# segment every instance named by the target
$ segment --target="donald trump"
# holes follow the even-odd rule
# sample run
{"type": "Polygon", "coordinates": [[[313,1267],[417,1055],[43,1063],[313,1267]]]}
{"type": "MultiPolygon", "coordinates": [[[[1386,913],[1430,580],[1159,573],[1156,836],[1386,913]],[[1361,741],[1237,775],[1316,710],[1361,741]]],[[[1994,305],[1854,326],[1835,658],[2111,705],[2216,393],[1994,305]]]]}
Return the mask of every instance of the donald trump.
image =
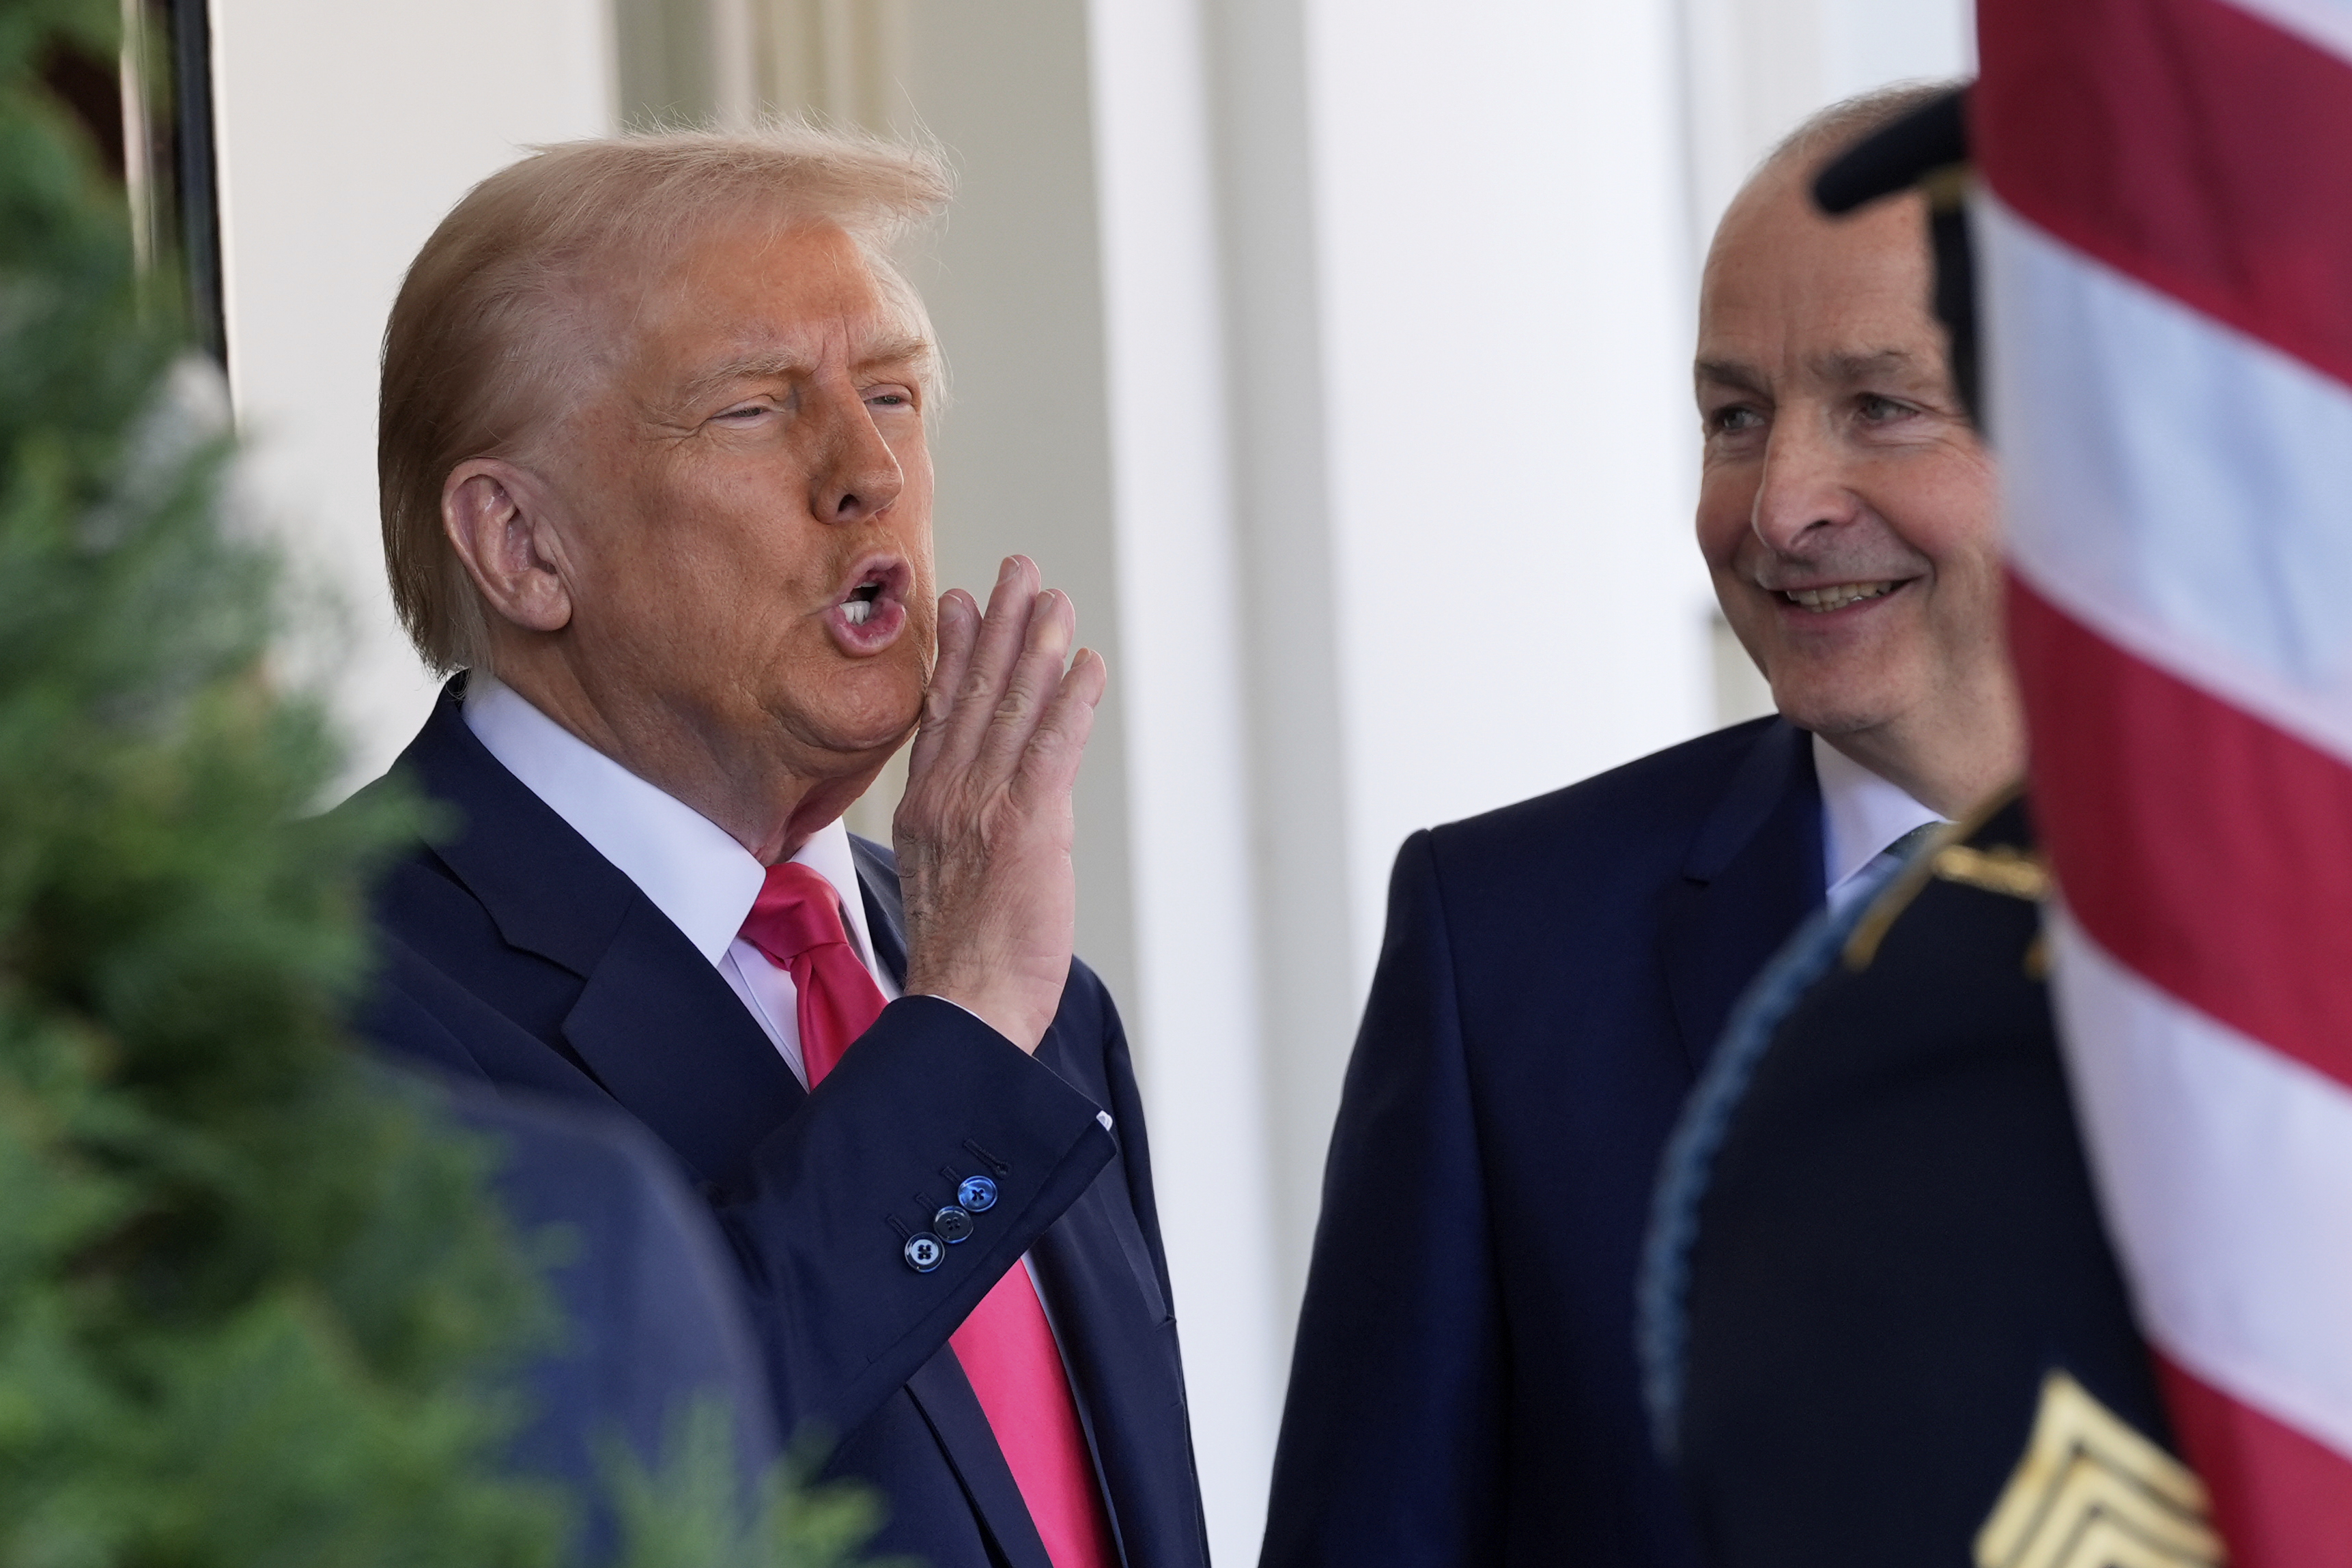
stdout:
{"type": "Polygon", "coordinates": [[[1007,559],[987,602],[934,587],[927,425],[940,365],[926,311],[891,255],[947,198],[938,164],[910,149],[795,127],[745,134],[668,133],[550,146],[484,182],[449,214],[412,266],[386,330],[379,455],[385,553],[396,604],[422,655],[450,681],[397,769],[440,808],[444,829],[392,869],[376,902],[386,970],[370,1024],[379,1041],[478,1083],[617,1107],[652,1130],[706,1200],[739,1261],[781,1428],[837,1437],[832,1469],[878,1485],[891,1507],[877,1549],[918,1553],[938,1568],[1205,1563],[1170,1295],[1134,1076],[1111,998],[1073,952],[1070,795],[1106,670],[1074,643],[1074,611],[1025,559],[1007,559]],[[911,733],[910,779],[890,849],[850,837],[839,819],[911,733]]]}

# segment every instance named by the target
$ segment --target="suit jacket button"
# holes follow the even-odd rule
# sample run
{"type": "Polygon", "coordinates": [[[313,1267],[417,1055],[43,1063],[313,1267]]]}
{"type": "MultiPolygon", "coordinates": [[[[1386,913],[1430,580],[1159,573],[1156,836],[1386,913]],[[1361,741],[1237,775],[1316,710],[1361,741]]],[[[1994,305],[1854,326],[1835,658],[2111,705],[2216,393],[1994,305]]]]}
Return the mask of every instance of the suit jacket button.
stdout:
{"type": "Polygon", "coordinates": [[[983,1212],[994,1206],[999,1197],[995,1182],[987,1176],[976,1176],[961,1182],[958,1190],[958,1203],[971,1214],[983,1212]]]}
{"type": "Polygon", "coordinates": [[[919,1273],[928,1273],[937,1269],[944,1259],[945,1247],[939,1237],[929,1232],[914,1234],[906,1243],[902,1252],[908,1265],[919,1273]]]}
{"type": "Polygon", "coordinates": [[[940,1208],[934,1216],[933,1229],[941,1239],[951,1246],[970,1239],[975,1228],[971,1213],[961,1207],[950,1206],[940,1208]]]}

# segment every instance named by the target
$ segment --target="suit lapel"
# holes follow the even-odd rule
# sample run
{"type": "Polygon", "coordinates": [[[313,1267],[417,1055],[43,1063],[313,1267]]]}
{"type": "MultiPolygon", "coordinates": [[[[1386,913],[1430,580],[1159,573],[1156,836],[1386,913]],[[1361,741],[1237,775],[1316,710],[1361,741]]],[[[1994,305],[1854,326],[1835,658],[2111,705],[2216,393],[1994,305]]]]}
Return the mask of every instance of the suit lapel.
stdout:
{"type": "Polygon", "coordinates": [[[1669,993],[1686,1060],[1694,1074],[1705,1066],[1738,995],[1823,896],[1821,810],[1809,736],[1780,719],[1762,728],[1687,852],[1662,937],[1669,993]]]}
{"type": "MultiPolygon", "coordinates": [[[[806,1092],[730,988],[668,920],[640,894],[625,918],[565,1026],[566,1035],[619,1100],[661,1135],[704,1179],[727,1184],[756,1145],[805,1101],[806,1092]]],[[[902,984],[907,965],[904,916],[893,858],[880,847],[853,837],[852,851],[877,960],[902,984]]]]}
{"type": "Polygon", "coordinates": [[[950,1346],[943,1346],[905,1385],[932,1430],[971,1504],[1011,1568],[1054,1568],[983,1411],[950,1346]]]}
{"type": "Polygon", "coordinates": [[[1108,1173],[1094,1183],[1035,1245],[1032,1254],[1108,1507],[1114,1539],[1123,1542],[1183,1539],[1191,1501],[1171,1480],[1191,1476],[1191,1457],[1185,1435],[1185,1396],[1172,1321],[1124,1187],[1108,1173]]]}
{"type": "Polygon", "coordinates": [[[592,970],[639,894],[632,882],[491,756],[462,721],[463,674],[448,683],[423,729],[395,764],[394,771],[421,789],[441,811],[429,842],[436,856],[481,903],[507,943],[584,977],[592,970]]]}
{"type": "Polygon", "coordinates": [[[735,1186],[754,1147],[794,1113],[806,1097],[797,1080],[726,981],[659,910],[641,895],[628,911],[563,1025],[564,1034],[615,1099],[654,1131],[706,1182],[735,1186]]]}
{"type": "Polygon", "coordinates": [[[653,1130],[706,1182],[728,1183],[758,1142],[792,1113],[805,1096],[793,1074],[722,977],[632,882],[492,757],[462,722],[462,676],[449,684],[420,736],[403,756],[401,766],[455,818],[434,843],[435,853],[482,904],[508,943],[580,975],[584,987],[562,1023],[563,1037],[613,1098],[653,1130]]]}

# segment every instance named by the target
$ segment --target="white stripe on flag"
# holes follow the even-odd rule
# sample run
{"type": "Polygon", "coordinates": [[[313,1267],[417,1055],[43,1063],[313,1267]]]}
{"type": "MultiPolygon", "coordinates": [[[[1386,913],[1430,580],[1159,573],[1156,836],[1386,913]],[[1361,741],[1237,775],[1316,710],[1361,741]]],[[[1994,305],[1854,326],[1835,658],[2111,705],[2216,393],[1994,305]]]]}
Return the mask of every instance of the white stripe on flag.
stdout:
{"type": "Polygon", "coordinates": [[[2352,0],[2222,0],[2257,16],[2321,49],[2352,63],[2352,0]]]}
{"type": "Polygon", "coordinates": [[[2136,1302],[2147,1334],[2183,1367],[2224,1392],[2352,1458],[2352,1092],[2189,1009],[2106,955],[2062,909],[2052,908],[2055,1000],[2104,1210],[2136,1285],[2136,1302]]]}
{"type": "Polygon", "coordinates": [[[2352,580],[2352,390],[2063,246],[1981,191],[1971,204],[1988,277],[1988,405],[2009,504],[2011,562],[2045,597],[2126,651],[2352,762],[2352,601],[2340,588],[2352,580]]]}

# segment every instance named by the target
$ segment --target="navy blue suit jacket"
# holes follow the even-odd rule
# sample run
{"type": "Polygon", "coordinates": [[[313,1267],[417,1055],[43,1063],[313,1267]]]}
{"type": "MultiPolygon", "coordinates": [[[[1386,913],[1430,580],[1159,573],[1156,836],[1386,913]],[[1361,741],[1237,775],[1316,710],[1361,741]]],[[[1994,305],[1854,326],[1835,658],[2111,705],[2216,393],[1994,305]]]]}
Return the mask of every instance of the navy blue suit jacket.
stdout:
{"type": "MultiPolygon", "coordinates": [[[[463,723],[456,681],[396,765],[449,819],[382,880],[375,908],[384,973],[365,1030],[381,1043],[464,1078],[626,1111],[667,1145],[731,1244],[767,1372],[777,1429],[837,1437],[830,1473],[865,1479],[884,1491],[891,1514],[875,1550],[919,1553],[934,1568],[1051,1568],[1011,1474],[947,1338],[1003,1271],[1030,1253],[1065,1354],[1128,1568],[1196,1568],[1207,1561],[1168,1278],[1153,1202],[1141,1108],[1122,1030],[1105,988],[1076,963],[1058,1014],[1034,1058],[953,1004],[920,996],[894,1001],[814,1093],[805,1092],[718,971],[628,879],[491,757],[463,723]],[[915,1272],[901,1249],[971,1176],[991,1176],[1001,1197],[932,1273],[915,1272]]],[[[906,936],[889,852],[853,841],[877,957],[903,976],[906,936]]]]}
{"type": "Polygon", "coordinates": [[[1269,1568],[1480,1568],[1528,1564],[1679,1568],[1698,1560],[1675,1486],[1653,1456],[1640,1401],[1633,1337],[1636,1260],[1664,1139],[1739,990],[1823,895],[1819,796],[1807,737],[1776,718],[1719,731],[1549,795],[1409,838],[1394,869],[1383,948],[1342,1097],[1276,1459],[1264,1562],[1269,1568]]]}

